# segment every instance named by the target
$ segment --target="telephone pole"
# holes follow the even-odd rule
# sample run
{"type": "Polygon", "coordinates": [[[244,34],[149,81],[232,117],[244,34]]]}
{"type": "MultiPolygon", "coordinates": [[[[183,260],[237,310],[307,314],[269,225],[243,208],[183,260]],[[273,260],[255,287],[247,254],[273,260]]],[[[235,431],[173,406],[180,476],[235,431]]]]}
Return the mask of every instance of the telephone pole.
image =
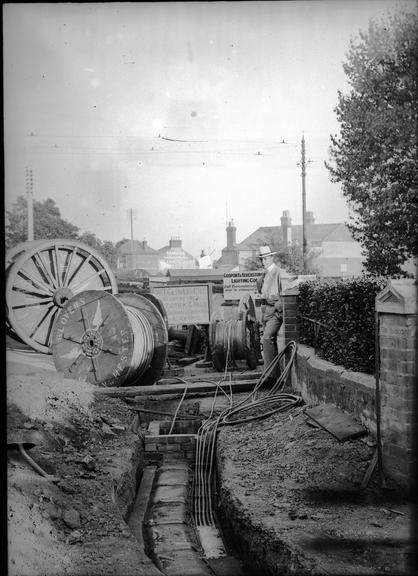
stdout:
{"type": "Polygon", "coordinates": [[[34,233],[33,210],[33,172],[32,168],[26,168],[26,186],[27,208],[27,237],[28,241],[34,241],[34,233]]]}
{"type": "Polygon", "coordinates": [[[303,272],[306,273],[307,242],[306,229],[306,169],[306,163],[312,162],[311,160],[305,161],[305,139],[303,133],[301,144],[301,162],[296,164],[301,167],[302,183],[302,219],[303,241],[302,249],[303,259],[303,272]]]}
{"type": "Polygon", "coordinates": [[[131,208],[129,209],[128,210],[128,214],[130,222],[130,242],[131,252],[133,255],[134,250],[134,246],[133,227],[133,221],[136,215],[136,210],[131,208]]]}
{"type": "Polygon", "coordinates": [[[133,210],[131,207],[129,211],[130,215],[130,223],[131,241],[131,245],[133,248],[133,210]]]}

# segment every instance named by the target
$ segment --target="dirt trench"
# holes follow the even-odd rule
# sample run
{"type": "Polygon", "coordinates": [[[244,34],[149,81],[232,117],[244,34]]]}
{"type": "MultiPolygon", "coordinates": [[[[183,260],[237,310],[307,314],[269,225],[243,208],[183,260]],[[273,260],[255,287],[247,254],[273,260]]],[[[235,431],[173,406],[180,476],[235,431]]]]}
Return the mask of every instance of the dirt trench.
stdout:
{"type": "MultiPolygon", "coordinates": [[[[38,574],[54,576],[150,576],[151,563],[126,525],[144,465],[144,432],[154,415],[148,412],[148,421],[129,404],[119,399],[94,395],[94,388],[82,383],[63,379],[51,369],[34,367],[20,358],[18,362],[8,362],[7,389],[7,433],[31,433],[36,441],[30,455],[48,472],[60,478],[57,484],[42,478],[15,454],[8,454],[8,570],[11,576],[33,576],[38,574]]],[[[228,427],[220,432],[217,443],[220,511],[227,537],[242,556],[251,575],[272,574],[412,574],[411,565],[414,550],[411,544],[411,505],[393,485],[382,491],[375,476],[365,491],[358,489],[375,449],[371,436],[340,444],[324,430],[308,426],[304,414],[292,419],[275,416],[243,426],[228,427]]],[[[142,408],[173,412],[180,398],[142,402],[142,408]]],[[[210,412],[211,398],[186,401],[185,410],[210,412]]]]}

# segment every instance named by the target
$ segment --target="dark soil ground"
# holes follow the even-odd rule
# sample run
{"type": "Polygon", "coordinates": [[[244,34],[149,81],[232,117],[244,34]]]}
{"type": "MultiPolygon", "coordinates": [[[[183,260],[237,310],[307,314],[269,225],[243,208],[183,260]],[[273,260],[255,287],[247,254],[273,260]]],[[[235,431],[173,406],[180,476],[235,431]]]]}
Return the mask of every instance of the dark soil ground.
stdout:
{"type": "MultiPolygon", "coordinates": [[[[80,382],[62,379],[55,371],[49,357],[28,352],[9,352],[7,367],[7,423],[8,441],[19,434],[36,445],[28,452],[45,471],[57,477],[55,481],[41,476],[14,450],[8,450],[8,571],[11,576],[40,576],[147,575],[147,560],[126,525],[127,502],[134,492],[136,480],[133,473],[141,456],[141,430],[132,430],[134,412],[124,400],[95,396],[93,387],[80,382]]],[[[382,491],[375,476],[366,490],[360,491],[359,486],[375,448],[371,437],[340,443],[324,430],[309,425],[303,411],[292,419],[283,415],[222,429],[219,440],[219,459],[223,486],[220,496],[245,518],[246,526],[253,525],[267,542],[278,538],[293,554],[294,573],[339,574],[410,574],[411,506],[393,485],[382,491]]],[[[251,541],[245,547],[251,563],[251,541]]]]}
{"type": "MultiPolygon", "coordinates": [[[[386,488],[381,488],[379,474],[375,471],[367,488],[361,490],[360,486],[375,449],[374,439],[368,436],[341,443],[325,430],[315,426],[303,411],[293,418],[284,414],[271,416],[267,419],[226,428],[220,432],[218,451],[222,481],[221,498],[229,505],[241,510],[246,522],[271,541],[279,541],[288,553],[286,563],[294,566],[294,573],[341,574],[402,574],[415,573],[412,545],[411,502],[405,499],[398,487],[387,481],[386,488]]],[[[250,533],[241,551],[249,550],[249,563],[255,544],[250,533]]],[[[269,561],[273,565],[279,561],[273,556],[265,559],[265,572],[269,561]]],[[[288,573],[284,567],[282,573],[288,573]]]]}

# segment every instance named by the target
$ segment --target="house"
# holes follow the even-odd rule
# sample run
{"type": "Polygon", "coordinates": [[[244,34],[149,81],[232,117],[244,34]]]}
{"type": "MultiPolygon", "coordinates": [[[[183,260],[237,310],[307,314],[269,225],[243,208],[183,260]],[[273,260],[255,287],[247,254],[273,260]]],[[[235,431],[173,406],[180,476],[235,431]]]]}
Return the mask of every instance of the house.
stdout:
{"type": "Polygon", "coordinates": [[[132,274],[136,272],[142,274],[144,271],[150,275],[164,274],[167,269],[176,268],[184,268],[191,269],[198,268],[198,260],[191,255],[182,248],[182,243],[180,238],[170,238],[169,245],[157,250],[151,248],[145,240],[141,242],[134,240],[127,240],[119,246],[119,256],[117,262],[117,273],[121,274],[128,271],[132,274]]]}
{"type": "Polygon", "coordinates": [[[142,272],[145,271],[149,274],[157,274],[159,270],[159,261],[160,257],[158,251],[148,246],[146,239],[141,242],[137,240],[127,240],[119,246],[119,256],[117,260],[117,273],[119,272],[128,271],[133,272],[137,270],[142,272]]]}
{"type": "Polygon", "coordinates": [[[174,268],[177,269],[194,269],[199,267],[197,259],[182,248],[182,240],[178,237],[172,237],[169,242],[169,245],[158,250],[159,260],[160,261],[159,266],[160,271],[174,268]]]}
{"type": "MultiPolygon", "coordinates": [[[[315,254],[315,265],[319,276],[326,277],[339,277],[358,276],[363,272],[363,258],[361,252],[361,245],[353,239],[346,224],[342,223],[320,224],[315,223],[313,212],[306,212],[305,225],[307,244],[309,249],[313,249],[315,254]]],[[[221,267],[236,261],[240,269],[244,269],[249,259],[256,258],[260,245],[268,245],[272,247],[280,245],[303,244],[303,225],[292,225],[290,211],[283,211],[280,226],[264,226],[257,229],[241,242],[232,244],[229,239],[228,232],[229,225],[227,229],[227,247],[222,250],[222,256],[216,263],[216,267],[221,267]]],[[[236,228],[233,232],[234,239],[236,228]]]]}

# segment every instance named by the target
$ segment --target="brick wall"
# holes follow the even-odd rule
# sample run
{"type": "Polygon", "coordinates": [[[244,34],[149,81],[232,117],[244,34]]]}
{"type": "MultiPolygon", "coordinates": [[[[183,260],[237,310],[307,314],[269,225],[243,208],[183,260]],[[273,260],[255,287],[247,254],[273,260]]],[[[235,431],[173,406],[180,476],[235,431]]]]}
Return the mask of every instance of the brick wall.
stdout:
{"type": "Polygon", "coordinates": [[[156,462],[161,461],[163,454],[192,462],[195,460],[196,439],[196,434],[184,433],[167,434],[161,433],[166,430],[160,430],[160,422],[155,421],[150,423],[145,438],[145,458],[147,463],[156,462]]]}
{"type": "MultiPolygon", "coordinates": [[[[380,394],[380,433],[382,445],[383,468],[386,475],[396,480],[407,489],[414,487],[416,466],[414,447],[416,428],[416,382],[417,312],[417,287],[412,280],[392,280],[376,298],[376,309],[379,320],[379,378],[347,370],[317,357],[313,349],[299,344],[295,364],[292,370],[292,386],[300,392],[307,403],[333,402],[340,408],[348,411],[356,418],[373,434],[377,433],[376,387],[378,383],[380,394]]],[[[284,304],[284,339],[286,344],[292,340],[299,341],[298,292],[296,288],[287,291],[283,298],[284,304]]]]}
{"type": "Polygon", "coordinates": [[[415,351],[417,340],[417,316],[380,312],[379,316],[380,378],[382,450],[384,469],[404,485],[412,475],[415,465],[413,450],[414,418],[414,401],[416,372],[415,359],[415,351]]]}
{"type": "Polygon", "coordinates": [[[299,341],[299,330],[298,307],[298,296],[299,292],[297,288],[293,288],[286,291],[283,297],[283,318],[284,332],[285,344],[293,340],[297,342],[299,341]]]}

